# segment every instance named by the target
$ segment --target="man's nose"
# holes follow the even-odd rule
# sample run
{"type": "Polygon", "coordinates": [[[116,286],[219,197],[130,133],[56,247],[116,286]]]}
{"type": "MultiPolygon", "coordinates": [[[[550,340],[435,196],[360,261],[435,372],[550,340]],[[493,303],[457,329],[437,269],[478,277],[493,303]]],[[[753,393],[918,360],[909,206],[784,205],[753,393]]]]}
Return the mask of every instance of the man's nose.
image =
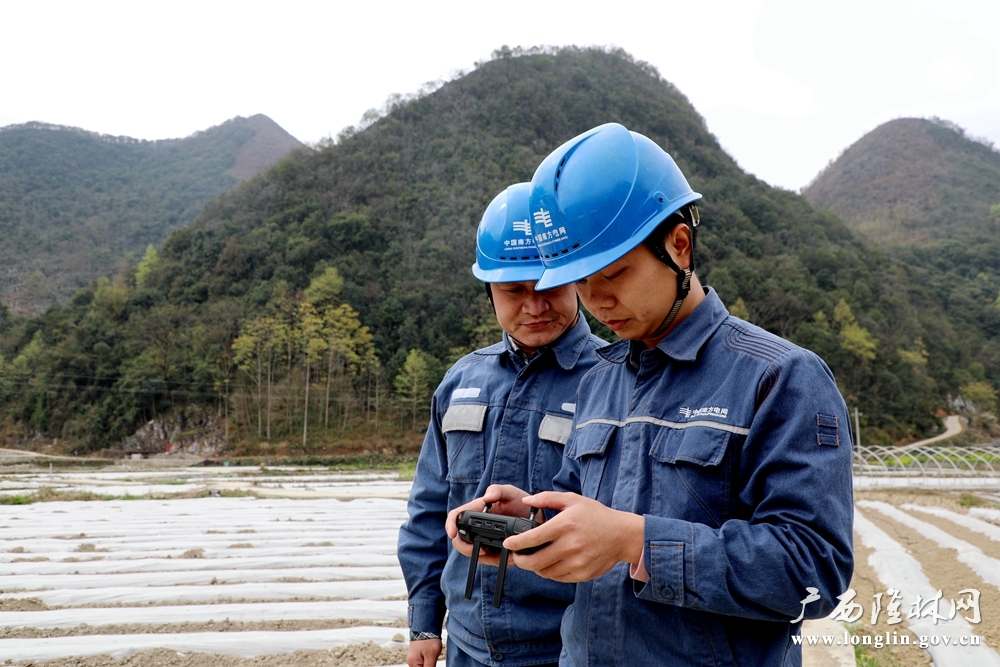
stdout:
{"type": "Polygon", "coordinates": [[[548,310],[550,306],[547,298],[537,293],[532,293],[531,295],[527,296],[522,307],[525,312],[532,315],[538,315],[548,310]]]}
{"type": "Polygon", "coordinates": [[[612,308],[615,304],[615,299],[612,293],[608,290],[603,290],[599,288],[591,288],[585,302],[591,307],[595,309],[602,308],[612,308]]]}

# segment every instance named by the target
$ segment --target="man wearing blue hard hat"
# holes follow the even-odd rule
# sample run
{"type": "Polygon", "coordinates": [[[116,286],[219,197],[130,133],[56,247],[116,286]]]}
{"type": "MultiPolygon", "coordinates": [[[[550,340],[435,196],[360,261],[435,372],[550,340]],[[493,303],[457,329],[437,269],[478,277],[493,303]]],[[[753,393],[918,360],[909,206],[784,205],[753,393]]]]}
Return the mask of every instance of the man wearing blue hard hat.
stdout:
{"type": "Polygon", "coordinates": [[[471,599],[465,599],[469,560],[453,550],[443,528],[449,511],[482,495],[490,484],[510,484],[534,492],[550,489],[561,464],[572,421],[579,378],[597,362],[595,350],[606,343],[593,335],[579,312],[575,286],[566,285],[540,292],[534,286],[544,270],[532,237],[528,203],[529,183],[520,183],[501,192],[486,209],[477,233],[477,259],[471,270],[485,285],[503,333],[501,342],[465,356],[450,369],[432,398],[430,421],[419,459],[408,505],[409,518],[399,532],[398,556],[408,588],[410,640],[407,659],[409,667],[433,666],[442,650],[441,638],[446,608],[448,612],[448,666],[461,667],[473,665],[555,665],[560,652],[559,628],[564,609],[573,600],[573,585],[548,580],[528,571],[511,568],[494,607],[497,568],[477,568],[471,599]]]}
{"type": "Polygon", "coordinates": [[[670,156],[650,139],[611,123],[577,136],[546,158],[534,174],[530,199],[535,239],[545,267],[538,289],[575,283],[585,308],[624,339],[599,351],[600,363],[581,381],[572,433],[552,492],[526,493],[511,486],[493,486],[471,508],[502,500],[514,515],[543,507],[548,520],[535,529],[506,539],[504,546],[514,551],[551,542],[533,554],[513,554],[513,564],[559,582],[577,582],[576,595],[563,620],[561,665],[801,665],[801,649],[795,642],[801,619],[828,616],[849,584],[853,569],[851,447],[846,407],[827,365],[814,354],[729,314],[712,288],[703,288],[694,270],[698,198],[670,156]]]}

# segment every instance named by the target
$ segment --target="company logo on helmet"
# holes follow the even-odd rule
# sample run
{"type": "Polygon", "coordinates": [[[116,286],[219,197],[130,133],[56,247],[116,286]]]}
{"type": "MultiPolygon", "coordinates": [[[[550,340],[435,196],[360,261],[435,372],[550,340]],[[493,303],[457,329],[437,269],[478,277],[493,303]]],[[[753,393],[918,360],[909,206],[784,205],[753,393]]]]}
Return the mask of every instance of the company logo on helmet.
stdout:
{"type": "Polygon", "coordinates": [[[541,209],[533,214],[535,224],[539,224],[543,225],[547,228],[552,226],[552,221],[550,212],[543,209],[541,209]]]}
{"type": "Polygon", "coordinates": [[[536,246],[541,247],[545,246],[557,241],[565,241],[567,234],[565,227],[560,227],[547,232],[545,232],[535,235],[534,239],[536,246]]]}
{"type": "Polygon", "coordinates": [[[518,231],[522,232],[527,236],[531,236],[531,226],[528,220],[521,221],[513,221],[513,227],[514,231],[518,231]]]}

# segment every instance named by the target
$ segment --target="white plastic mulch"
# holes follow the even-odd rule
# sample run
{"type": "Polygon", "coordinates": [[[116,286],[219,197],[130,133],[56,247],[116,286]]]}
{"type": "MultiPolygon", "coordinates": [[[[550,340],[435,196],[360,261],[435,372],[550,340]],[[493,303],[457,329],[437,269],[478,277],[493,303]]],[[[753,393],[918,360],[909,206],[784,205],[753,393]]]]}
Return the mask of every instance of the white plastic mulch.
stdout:
{"type": "MultiPolygon", "coordinates": [[[[402,645],[393,639],[405,634],[406,590],[395,554],[399,527],[406,518],[404,495],[410,484],[379,476],[319,476],[307,480],[257,475],[257,486],[319,488],[354,500],[331,497],[255,498],[208,497],[207,489],[226,480],[207,473],[199,483],[207,496],[192,499],[79,501],[0,506],[0,601],[17,604],[43,603],[48,609],[0,612],[0,628],[68,628],[105,625],[160,626],[168,624],[353,619],[358,627],[310,631],[147,633],[0,640],[0,660],[23,661],[106,654],[118,657],[153,648],[247,656],[270,654],[372,641],[387,647],[402,645]]],[[[88,487],[101,495],[124,488],[133,497],[144,483],[131,484],[120,472],[97,479],[89,472],[83,485],[72,475],[38,475],[29,480],[5,478],[7,489],[58,485],[62,489],[88,487]]],[[[144,484],[150,489],[186,487],[190,479],[181,484],[144,484]]]]}
{"type": "MultiPolygon", "coordinates": [[[[197,489],[205,495],[195,498],[53,502],[0,506],[0,601],[8,609],[39,604],[41,611],[0,611],[0,628],[83,628],[81,636],[0,640],[0,661],[22,662],[104,654],[119,657],[154,648],[250,657],[372,641],[384,647],[402,646],[397,635],[406,635],[406,590],[396,558],[397,531],[405,519],[409,484],[390,474],[360,474],[232,467],[228,468],[7,475],[0,478],[0,493],[25,495],[41,489],[88,490],[101,498],[149,496],[197,489]],[[152,628],[171,624],[350,619],[355,627],[316,630],[156,633],[152,628]],[[246,489],[289,497],[209,497],[209,489],[246,489]],[[139,626],[135,634],[89,635],[85,628],[103,625],[139,626]]],[[[883,513],[950,549],[986,581],[1000,588],[1000,562],[912,514],[925,513],[943,518],[1000,541],[1000,511],[972,507],[966,516],[939,508],[905,505],[906,512],[884,503],[860,501],[861,509],[883,513]]],[[[869,560],[882,583],[903,593],[902,610],[937,594],[915,557],[856,510],[855,527],[860,540],[873,551],[869,560]]],[[[936,667],[1000,666],[1000,655],[987,646],[928,646],[936,667]]],[[[917,635],[973,635],[976,629],[958,615],[952,620],[908,619],[909,627],[917,635]]],[[[872,486],[893,486],[899,481],[871,479],[872,486]]]]}
{"type": "MultiPolygon", "coordinates": [[[[920,563],[901,545],[879,528],[856,509],[854,528],[864,544],[873,551],[868,560],[882,583],[888,588],[894,588],[902,594],[901,610],[909,609],[920,600],[929,600],[935,597],[937,591],[923,572],[920,563]]],[[[967,667],[972,664],[981,667],[1000,667],[1000,654],[984,644],[977,646],[964,646],[953,644],[947,646],[941,645],[927,647],[935,667],[967,667]]],[[[935,624],[930,617],[908,619],[909,629],[917,636],[969,636],[975,633],[974,627],[957,613],[954,619],[940,620],[935,624]]],[[[907,519],[900,517],[901,511],[888,504],[874,501],[859,501],[858,506],[881,512],[894,519],[905,523],[907,519]]]]}
{"type": "Polygon", "coordinates": [[[5,660],[48,660],[72,656],[89,656],[107,654],[113,657],[123,657],[145,650],[165,648],[183,652],[197,652],[249,657],[265,654],[290,653],[299,650],[326,650],[338,646],[371,641],[380,645],[394,644],[393,637],[401,632],[398,628],[374,627],[354,627],[350,628],[310,631],[266,632],[217,632],[162,634],[99,635],[50,638],[41,641],[37,639],[16,639],[0,640],[0,649],[5,660]]]}
{"type": "MultiPolygon", "coordinates": [[[[916,518],[909,514],[887,503],[874,501],[859,501],[858,506],[877,510],[890,518],[911,528],[943,548],[952,549],[956,552],[957,560],[967,565],[984,580],[1000,588],[1000,560],[987,556],[977,547],[953,536],[931,524],[916,518]]],[[[909,508],[915,506],[909,505],[903,506],[909,508]]],[[[946,514],[943,518],[950,518],[946,514]]]]}

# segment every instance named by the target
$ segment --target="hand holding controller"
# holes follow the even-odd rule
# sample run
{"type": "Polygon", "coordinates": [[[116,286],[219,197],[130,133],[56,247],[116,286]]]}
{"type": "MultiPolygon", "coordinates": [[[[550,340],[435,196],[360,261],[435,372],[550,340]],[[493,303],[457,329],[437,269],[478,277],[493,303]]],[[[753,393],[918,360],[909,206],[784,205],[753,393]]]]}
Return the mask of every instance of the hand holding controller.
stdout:
{"type": "MultiPolygon", "coordinates": [[[[461,539],[473,545],[470,566],[465,595],[466,599],[471,599],[480,547],[500,554],[499,571],[493,601],[494,608],[499,608],[509,552],[502,544],[507,537],[525,532],[540,525],[531,519],[487,513],[491,505],[487,505],[484,512],[461,511],[457,516],[458,534],[461,539]]],[[[534,553],[548,543],[517,551],[517,553],[534,553]]]]}

